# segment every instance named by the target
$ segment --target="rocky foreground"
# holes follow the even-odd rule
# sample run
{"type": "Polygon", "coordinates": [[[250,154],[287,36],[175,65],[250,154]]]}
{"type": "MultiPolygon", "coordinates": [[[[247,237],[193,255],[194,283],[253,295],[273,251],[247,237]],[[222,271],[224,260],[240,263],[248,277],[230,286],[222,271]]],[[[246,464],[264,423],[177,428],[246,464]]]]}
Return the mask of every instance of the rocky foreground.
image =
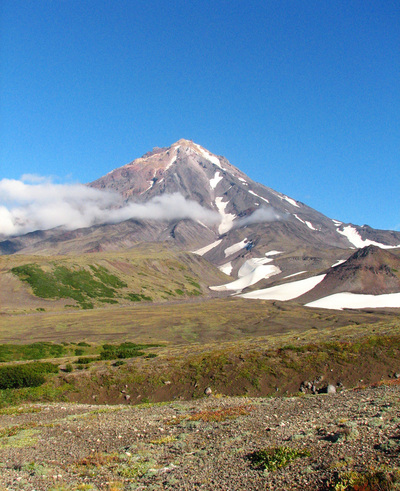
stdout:
{"type": "Polygon", "coordinates": [[[394,380],[389,384],[342,391],[338,393],[281,398],[226,398],[211,396],[196,401],[136,406],[105,406],[62,404],[40,404],[0,410],[0,459],[1,463],[0,490],[72,490],[85,489],[100,490],[159,489],[206,490],[301,490],[348,489],[381,490],[400,489],[400,385],[394,380]]]}

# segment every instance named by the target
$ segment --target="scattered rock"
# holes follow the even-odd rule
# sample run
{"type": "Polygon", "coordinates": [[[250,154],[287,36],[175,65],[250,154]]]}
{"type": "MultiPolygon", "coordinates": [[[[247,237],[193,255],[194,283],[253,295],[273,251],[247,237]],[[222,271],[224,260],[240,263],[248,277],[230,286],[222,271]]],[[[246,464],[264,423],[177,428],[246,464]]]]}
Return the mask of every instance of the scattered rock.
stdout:
{"type": "Polygon", "coordinates": [[[212,392],[212,389],[209,387],[207,387],[204,392],[206,396],[211,396],[212,392]]]}
{"type": "Polygon", "coordinates": [[[126,401],[130,400],[131,396],[128,394],[125,395],[125,400],[128,400],[126,401]]]}
{"type": "Polygon", "coordinates": [[[167,380],[168,381],[164,381],[164,385],[170,385],[171,383],[171,381],[167,380]]]}
{"type": "Polygon", "coordinates": [[[330,384],[327,387],[327,394],[332,394],[336,393],[336,387],[334,385],[330,384]]]}
{"type": "Polygon", "coordinates": [[[336,388],[334,385],[330,384],[326,385],[328,386],[323,387],[317,391],[319,392],[317,393],[324,394],[332,394],[336,393],[336,388]]]}

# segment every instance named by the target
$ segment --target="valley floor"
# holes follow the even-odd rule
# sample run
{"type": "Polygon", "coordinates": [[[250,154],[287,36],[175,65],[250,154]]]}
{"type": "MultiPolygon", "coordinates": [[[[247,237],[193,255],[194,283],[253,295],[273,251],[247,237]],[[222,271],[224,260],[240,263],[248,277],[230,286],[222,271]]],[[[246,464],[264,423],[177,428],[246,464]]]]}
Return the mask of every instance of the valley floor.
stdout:
{"type": "Polygon", "coordinates": [[[0,410],[0,459],[1,463],[0,490],[71,490],[86,489],[111,491],[136,489],[157,490],[256,490],[399,489],[400,418],[400,389],[399,378],[371,387],[361,387],[342,391],[335,394],[305,395],[297,397],[255,398],[204,397],[195,401],[177,401],[160,404],[144,404],[140,406],[100,406],[77,404],[38,404],[0,410]],[[274,464],[280,465],[282,450],[274,452],[279,447],[288,448],[289,464],[274,470],[274,464]],[[264,449],[269,449],[272,457],[266,461],[264,449]]]}

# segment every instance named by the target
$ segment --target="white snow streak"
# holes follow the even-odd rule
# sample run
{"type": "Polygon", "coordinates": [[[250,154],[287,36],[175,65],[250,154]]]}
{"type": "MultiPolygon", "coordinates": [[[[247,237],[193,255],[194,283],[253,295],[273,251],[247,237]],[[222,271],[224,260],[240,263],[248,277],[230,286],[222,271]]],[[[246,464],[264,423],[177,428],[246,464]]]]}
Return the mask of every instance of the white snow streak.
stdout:
{"type": "Polygon", "coordinates": [[[303,221],[297,214],[293,214],[294,217],[304,224],[309,228],[316,231],[317,229],[313,226],[311,222],[307,221],[303,221]]]}
{"type": "Polygon", "coordinates": [[[307,221],[305,221],[305,223],[309,229],[310,228],[312,230],[316,230],[314,231],[318,230],[313,226],[311,222],[307,221]]]}
{"type": "Polygon", "coordinates": [[[390,249],[400,247],[400,245],[394,246],[387,245],[380,243],[367,239],[363,239],[355,228],[351,226],[345,226],[343,231],[337,230],[338,233],[345,236],[349,241],[352,244],[357,248],[362,248],[369,245],[373,245],[378,246],[384,249],[390,249]]]}
{"type": "Polygon", "coordinates": [[[177,159],[177,156],[178,150],[180,147],[180,145],[179,145],[175,147],[174,146],[175,151],[175,155],[173,156],[171,160],[165,168],[165,170],[169,169],[172,165],[177,159]]]}
{"type": "Polygon", "coordinates": [[[204,157],[211,162],[216,165],[223,170],[227,170],[222,167],[220,162],[218,158],[210,153],[206,150],[201,147],[200,145],[193,143],[193,144],[199,151],[203,157],[204,157]]]}
{"type": "MultiPolygon", "coordinates": [[[[149,187],[139,194],[141,194],[141,195],[145,193],[149,190],[154,186],[155,182],[156,181],[152,180],[147,182],[151,183],[150,184],[149,187]]],[[[156,174],[156,170],[154,170],[153,173],[153,180],[156,174]]]]}
{"type": "Polygon", "coordinates": [[[297,281],[284,284],[244,294],[239,296],[244,298],[255,299],[278,300],[282,300],[282,301],[294,299],[302,295],[312,289],[324,279],[325,275],[324,274],[297,281]]]}
{"type": "Polygon", "coordinates": [[[288,202],[292,205],[299,208],[301,207],[296,203],[296,201],[291,198],[290,198],[286,196],[285,195],[282,199],[286,200],[288,202]]]}
{"type": "Polygon", "coordinates": [[[239,251],[245,247],[248,241],[247,237],[240,242],[235,244],[225,249],[225,257],[227,257],[239,251]]]}
{"type": "Polygon", "coordinates": [[[228,213],[225,213],[225,209],[227,206],[229,202],[222,202],[223,198],[221,197],[216,197],[215,199],[215,203],[222,218],[222,220],[218,230],[220,235],[225,233],[231,229],[233,224],[233,221],[236,217],[236,215],[228,213]]]}
{"type": "Polygon", "coordinates": [[[345,260],[339,260],[331,266],[332,268],[344,263],[345,262],[347,261],[345,260]]]}
{"type": "Polygon", "coordinates": [[[281,254],[284,252],[282,251],[272,250],[270,251],[265,253],[265,256],[270,256],[274,255],[281,254]]]}
{"type": "Polygon", "coordinates": [[[296,273],[283,277],[285,278],[283,279],[285,279],[299,275],[303,273],[305,273],[308,271],[301,271],[296,273]]]}
{"type": "Polygon", "coordinates": [[[222,239],[220,239],[204,247],[192,252],[198,255],[202,256],[208,252],[209,251],[218,246],[222,241],[222,239]]]}
{"type": "Polygon", "coordinates": [[[169,169],[172,165],[177,159],[177,155],[173,156],[173,157],[167,166],[166,166],[165,170],[169,169]]]}
{"type": "Polygon", "coordinates": [[[253,195],[263,200],[268,203],[269,203],[269,200],[264,198],[260,196],[254,192],[250,190],[248,192],[253,195]]]}
{"type": "Polygon", "coordinates": [[[212,189],[215,189],[217,185],[223,178],[223,177],[218,170],[215,174],[214,178],[210,179],[210,185],[212,189]]]}
{"type": "Polygon", "coordinates": [[[400,308],[400,293],[385,294],[379,295],[356,294],[348,292],[334,294],[306,304],[307,307],[323,308],[330,309],[341,310],[345,308],[353,309],[372,308],[400,308]]]}

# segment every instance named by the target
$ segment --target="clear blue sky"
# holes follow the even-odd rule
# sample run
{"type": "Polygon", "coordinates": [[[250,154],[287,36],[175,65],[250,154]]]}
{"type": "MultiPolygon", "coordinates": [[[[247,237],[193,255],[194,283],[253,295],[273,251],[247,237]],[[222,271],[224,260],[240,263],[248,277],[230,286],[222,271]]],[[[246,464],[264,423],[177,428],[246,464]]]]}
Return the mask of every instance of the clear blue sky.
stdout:
{"type": "Polygon", "coordinates": [[[400,229],[400,5],[398,1],[340,0],[185,1],[177,0],[1,0],[0,12],[0,178],[17,178],[26,173],[55,176],[74,182],[88,182],[138,157],[155,146],[168,146],[181,138],[191,139],[217,154],[222,154],[253,179],[303,202],[333,218],[362,225],[366,223],[376,228],[400,229]]]}

